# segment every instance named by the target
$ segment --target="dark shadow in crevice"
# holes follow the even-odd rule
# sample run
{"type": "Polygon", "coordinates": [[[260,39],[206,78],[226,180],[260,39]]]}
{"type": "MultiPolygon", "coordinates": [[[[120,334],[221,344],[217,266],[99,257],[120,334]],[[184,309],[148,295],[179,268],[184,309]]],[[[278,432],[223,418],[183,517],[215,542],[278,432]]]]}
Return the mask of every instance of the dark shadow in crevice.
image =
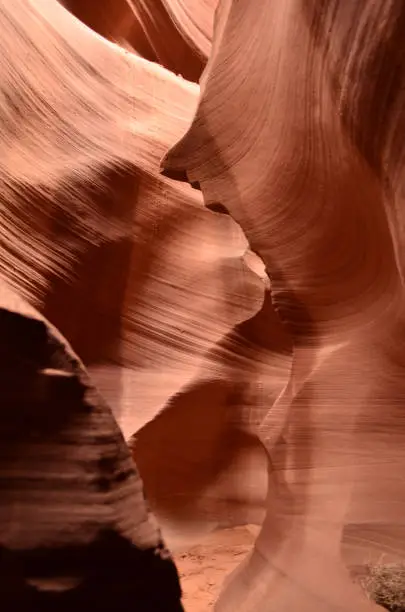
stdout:
{"type": "Polygon", "coordinates": [[[86,610],[97,612],[139,612],[182,612],[181,595],[176,568],[171,558],[165,555],[163,549],[139,549],[115,531],[103,530],[95,541],[89,544],[66,546],[62,548],[52,547],[13,550],[0,546],[0,606],[5,610],[18,610],[22,612],[68,612],[86,610]],[[63,578],[70,579],[75,586],[63,589],[63,578]]]}

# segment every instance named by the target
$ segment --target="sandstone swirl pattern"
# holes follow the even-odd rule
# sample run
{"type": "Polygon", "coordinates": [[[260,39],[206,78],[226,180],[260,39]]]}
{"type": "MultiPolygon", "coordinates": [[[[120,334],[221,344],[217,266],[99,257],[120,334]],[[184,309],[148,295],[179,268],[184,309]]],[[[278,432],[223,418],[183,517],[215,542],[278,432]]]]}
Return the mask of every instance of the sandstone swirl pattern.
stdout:
{"type": "MultiPolygon", "coordinates": [[[[5,310],[22,315],[3,350],[6,360],[14,337],[35,325],[24,316],[50,320],[72,344],[114,412],[127,439],[162,410],[172,397],[204,378],[200,371],[216,344],[233,329],[261,309],[265,283],[246,264],[247,241],[233,222],[205,209],[200,194],[192,188],[170,182],[159,174],[159,160],[191,119],[198,95],[198,87],[94,34],[56,2],[28,2],[0,3],[1,39],[0,179],[2,188],[1,243],[1,275],[5,310]]],[[[8,603],[27,584],[20,603],[26,606],[80,605],[83,598],[101,609],[113,596],[115,609],[126,609],[136,600],[139,609],[180,609],[177,576],[171,560],[160,562],[154,553],[163,544],[141,497],[140,482],[107,408],[97,410],[99,399],[90,404],[96,414],[75,425],[75,412],[83,410],[80,392],[75,404],[64,406],[74,423],[55,422],[47,438],[40,428],[34,444],[25,442],[23,405],[11,395],[10,400],[23,441],[19,446],[4,441],[3,476],[17,492],[14,502],[3,495],[4,595],[8,603]],[[92,565],[94,557],[111,557],[104,569],[87,571],[76,559],[85,556],[92,565]],[[68,569],[57,567],[69,541],[75,548],[68,569]],[[30,562],[35,571],[18,570],[20,578],[12,585],[15,550],[21,567],[30,562]],[[73,521],[79,494],[90,509],[73,521]],[[114,584],[117,563],[130,566],[114,584]],[[43,507],[42,528],[31,513],[43,507]],[[102,480],[105,494],[92,491],[102,480]],[[161,585],[161,601],[156,601],[156,584],[161,585]],[[46,567],[35,575],[36,563],[46,567]],[[110,489],[117,488],[118,502],[112,495],[110,489]],[[51,510],[57,499],[61,511],[51,510]],[[13,472],[17,450],[21,455],[13,472]],[[34,494],[38,482],[43,493],[34,494]],[[103,580],[104,590],[95,585],[103,580]],[[8,533],[17,532],[16,541],[8,533]]],[[[48,359],[42,367],[28,339],[17,349],[32,351],[29,381],[54,388],[54,396],[40,402],[46,421],[55,405],[65,402],[63,385],[79,377],[48,359]]],[[[17,354],[17,361],[4,372],[4,385],[13,393],[25,356],[17,354]]],[[[25,392],[35,411],[39,407],[28,386],[25,392]]],[[[166,448],[160,448],[156,461],[168,454],[166,448]]],[[[49,323],[43,323],[43,336],[49,323]]],[[[72,355],[68,347],[61,352],[72,355]]]]}
{"type": "MultiPolygon", "coordinates": [[[[274,469],[268,492],[267,514],[253,554],[226,586],[217,610],[370,610],[374,608],[352,584],[342,559],[341,543],[346,523],[396,524],[400,535],[403,522],[404,423],[402,413],[404,390],[401,348],[404,308],[402,237],[403,146],[404,8],[402,2],[313,2],[292,0],[254,4],[246,1],[222,0],[217,10],[213,48],[203,79],[199,106],[188,132],[162,161],[166,176],[184,176],[201,187],[206,205],[229,212],[245,232],[252,249],[262,258],[271,281],[273,302],[293,341],[292,364],[289,380],[257,429],[274,469]]],[[[399,536],[398,549],[404,548],[399,536]]]]}
{"type": "Polygon", "coordinates": [[[351,581],[347,567],[364,561],[388,540],[395,555],[404,556],[404,394],[403,319],[402,106],[405,11],[401,1],[221,0],[214,16],[216,0],[85,0],[0,0],[0,180],[1,184],[0,257],[3,397],[7,398],[1,423],[2,491],[0,500],[2,539],[0,596],[30,610],[78,607],[85,598],[95,610],[181,610],[178,578],[154,519],[144,501],[140,479],[123,440],[128,439],[145,485],[146,495],[169,547],[194,541],[208,530],[250,522],[263,525],[252,553],[225,585],[216,610],[235,612],[370,612],[376,608],[351,581]]]}
{"type": "Polygon", "coordinates": [[[64,5],[79,18],[97,32],[111,40],[122,43],[149,60],[156,62],[192,81],[198,81],[211,50],[214,10],[218,0],[146,0],[105,0],[101,3],[91,0],[65,0],[64,5]]]}

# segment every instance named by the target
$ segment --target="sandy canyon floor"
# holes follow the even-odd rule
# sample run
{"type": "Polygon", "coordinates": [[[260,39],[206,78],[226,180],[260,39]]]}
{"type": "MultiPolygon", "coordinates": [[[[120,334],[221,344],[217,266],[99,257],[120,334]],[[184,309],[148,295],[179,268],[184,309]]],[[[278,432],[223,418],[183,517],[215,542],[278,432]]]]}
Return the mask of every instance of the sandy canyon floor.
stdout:
{"type": "MultiPolygon", "coordinates": [[[[216,531],[202,539],[199,544],[186,549],[180,549],[173,553],[180,576],[183,592],[183,601],[185,612],[204,612],[213,608],[225,579],[250,552],[260,528],[255,525],[248,525],[216,531]]],[[[362,565],[352,566],[351,572],[353,579],[362,583],[364,588],[370,592],[376,588],[385,601],[397,600],[405,603],[404,579],[405,575],[405,565],[402,560],[400,566],[398,558],[390,553],[389,539],[386,538],[385,545],[380,544],[383,554],[376,553],[369,559],[374,570],[371,576],[371,581],[365,582],[366,574],[366,566],[362,565]],[[389,565],[380,565],[384,562],[389,565]],[[400,569],[392,571],[395,567],[400,569]]],[[[405,606],[400,605],[395,609],[399,612],[405,612],[405,606]]]]}
{"type": "Polygon", "coordinates": [[[202,540],[200,544],[183,551],[179,550],[174,555],[180,575],[183,592],[183,602],[186,612],[205,612],[212,609],[217,598],[224,580],[229,573],[236,567],[251,550],[258,528],[250,525],[215,532],[202,540]]]}

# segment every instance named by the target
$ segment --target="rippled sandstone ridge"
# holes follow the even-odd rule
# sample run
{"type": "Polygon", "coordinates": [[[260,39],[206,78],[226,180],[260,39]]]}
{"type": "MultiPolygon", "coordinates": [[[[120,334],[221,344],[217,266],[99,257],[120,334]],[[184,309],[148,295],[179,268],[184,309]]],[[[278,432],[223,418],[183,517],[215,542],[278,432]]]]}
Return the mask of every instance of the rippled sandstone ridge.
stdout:
{"type": "Polygon", "coordinates": [[[161,611],[182,610],[179,575],[167,547],[177,555],[214,530],[256,524],[251,551],[226,579],[214,607],[219,612],[370,612],[381,609],[367,598],[351,576],[367,563],[385,556],[397,562],[405,557],[405,432],[404,277],[403,152],[404,148],[405,6],[401,0],[285,0],[281,3],[265,0],[161,0],[12,0],[0,0],[0,184],[0,301],[2,409],[0,455],[0,602],[5,609],[38,610],[72,609],[161,611]]]}

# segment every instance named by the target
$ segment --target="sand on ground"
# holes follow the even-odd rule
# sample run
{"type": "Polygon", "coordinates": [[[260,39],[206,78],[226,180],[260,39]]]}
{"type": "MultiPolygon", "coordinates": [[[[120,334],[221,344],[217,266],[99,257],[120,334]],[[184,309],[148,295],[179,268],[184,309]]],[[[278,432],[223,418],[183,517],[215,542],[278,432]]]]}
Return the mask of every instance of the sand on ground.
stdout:
{"type": "Polygon", "coordinates": [[[249,525],[214,532],[202,540],[201,543],[185,550],[178,550],[174,556],[180,576],[183,593],[183,603],[186,612],[203,612],[212,609],[221,589],[224,579],[251,551],[259,527],[249,525]]]}

